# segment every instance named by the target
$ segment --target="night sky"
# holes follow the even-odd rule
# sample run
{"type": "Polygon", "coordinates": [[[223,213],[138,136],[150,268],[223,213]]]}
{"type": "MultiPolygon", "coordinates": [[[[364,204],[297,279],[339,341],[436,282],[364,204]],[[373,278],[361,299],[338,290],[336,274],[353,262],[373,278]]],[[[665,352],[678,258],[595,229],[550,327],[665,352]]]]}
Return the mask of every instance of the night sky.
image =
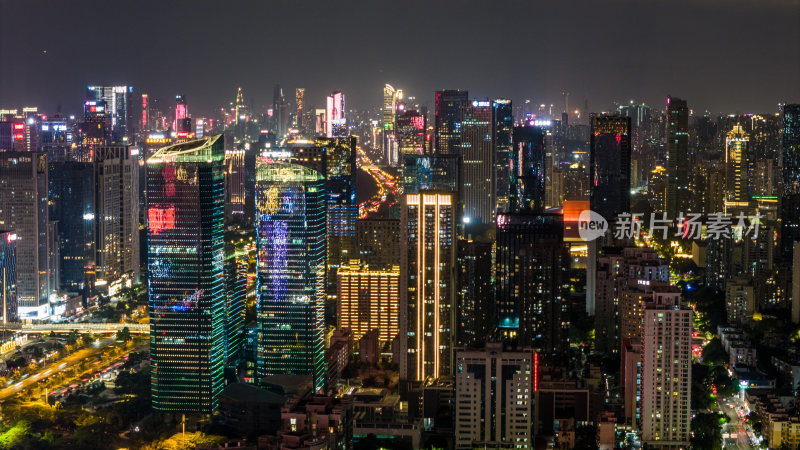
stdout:
{"type": "Polygon", "coordinates": [[[53,112],[60,102],[65,113],[77,113],[87,84],[130,84],[138,95],[146,92],[168,105],[176,93],[185,93],[193,116],[211,115],[234,99],[237,86],[243,86],[246,100],[260,110],[271,102],[273,85],[279,82],[292,96],[295,87],[305,87],[307,102],[320,107],[329,91],[344,90],[351,108],[379,107],[386,81],[431,105],[436,88],[469,89],[471,97],[510,97],[516,102],[528,97],[537,103],[563,104],[561,91],[570,91],[570,105],[581,106],[587,97],[591,111],[610,110],[611,102],[634,99],[662,107],[667,94],[688,99],[690,109],[725,113],[776,112],[779,101],[800,102],[800,2],[796,0],[696,0],[692,1],[630,0],[514,0],[343,1],[335,0],[253,1],[131,1],[62,1],[0,0],[0,108],[36,105],[44,112],[53,112]]]}

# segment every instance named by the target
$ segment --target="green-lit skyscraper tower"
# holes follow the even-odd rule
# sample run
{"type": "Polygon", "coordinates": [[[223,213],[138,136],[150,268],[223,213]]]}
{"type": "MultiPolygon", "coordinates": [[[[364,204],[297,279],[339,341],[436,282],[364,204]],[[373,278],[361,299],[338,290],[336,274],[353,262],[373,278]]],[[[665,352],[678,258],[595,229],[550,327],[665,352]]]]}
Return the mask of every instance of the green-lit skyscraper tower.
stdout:
{"type": "Polygon", "coordinates": [[[147,160],[147,194],[148,249],[151,374],[153,408],[160,411],[210,413],[217,407],[218,397],[224,386],[225,283],[224,272],[224,151],[222,134],[161,148],[147,160]]]}

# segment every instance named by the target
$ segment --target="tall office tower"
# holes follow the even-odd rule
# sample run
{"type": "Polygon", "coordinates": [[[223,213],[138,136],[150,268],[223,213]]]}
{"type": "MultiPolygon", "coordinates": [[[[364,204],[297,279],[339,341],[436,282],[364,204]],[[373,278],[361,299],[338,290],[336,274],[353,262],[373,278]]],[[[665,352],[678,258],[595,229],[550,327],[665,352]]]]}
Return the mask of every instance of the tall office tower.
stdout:
{"type": "Polygon", "coordinates": [[[434,127],[435,153],[440,155],[451,154],[458,154],[461,140],[461,135],[460,131],[464,107],[468,101],[468,92],[457,90],[442,90],[435,93],[435,122],[434,127]]]}
{"type": "Polygon", "coordinates": [[[389,346],[399,333],[399,288],[400,268],[396,265],[388,269],[378,270],[362,264],[357,260],[353,260],[347,265],[342,265],[337,274],[337,294],[338,300],[337,329],[350,328],[352,340],[357,341],[372,330],[378,330],[379,347],[389,346]]]}
{"type": "Polygon", "coordinates": [[[346,118],[345,101],[344,93],[336,91],[327,97],[326,110],[326,134],[327,138],[338,137],[342,138],[348,135],[346,118]]]}
{"type": "Polygon", "coordinates": [[[513,150],[512,138],[514,125],[512,103],[510,99],[498,99],[493,102],[495,126],[494,131],[495,153],[495,183],[496,213],[503,213],[509,211],[509,199],[511,184],[511,157],[513,150]]]}
{"type": "Polygon", "coordinates": [[[224,350],[224,360],[228,366],[236,367],[242,355],[247,286],[249,255],[246,244],[241,241],[233,244],[226,244],[225,267],[225,292],[226,296],[224,318],[225,337],[224,350]]]}
{"type": "Polygon", "coordinates": [[[275,125],[275,130],[279,140],[283,138],[288,132],[288,114],[286,101],[283,90],[279,84],[274,85],[273,94],[272,115],[275,125]]]}
{"type": "Polygon", "coordinates": [[[392,160],[397,164],[397,159],[403,155],[410,154],[423,154],[425,151],[426,123],[425,116],[421,114],[416,110],[405,110],[398,112],[395,121],[396,127],[395,136],[399,157],[392,160]]]}
{"type": "Polygon", "coordinates": [[[147,160],[148,247],[151,373],[153,408],[160,411],[210,413],[217,408],[219,395],[224,387],[225,304],[224,243],[224,147],[222,134],[162,148],[147,160]]]}
{"type": "Polygon", "coordinates": [[[395,124],[396,102],[396,89],[389,84],[385,84],[383,94],[383,118],[382,122],[383,142],[382,146],[384,156],[388,164],[392,165],[392,162],[397,162],[397,155],[394,154],[395,140],[394,130],[395,124]]]}
{"type": "Polygon", "coordinates": [[[726,165],[726,207],[735,207],[744,206],[750,200],[748,172],[749,161],[748,160],[748,151],[749,137],[740,125],[736,125],[727,133],[725,143],[726,153],[725,157],[726,165]]]}
{"type": "Polygon", "coordinates": [[[96,149],[94,162],[95,198],[94,204],[96,209],[94,222],[96,251],[95,266],[96,277],[95,288],[112,293],[129,282],[138,282],[140,269],[138,219],[139,214],[138,159],[129,146],[101,146],[96,149]]]}
{"type": "Polygon", "coordinates": [[[257,212],[256,217],[258,297],[257,309],[259,334],[257,368],[258,379],[275,374],[309,375],[313,378],[314,391],[321,392],[325,387],[324,337],[326,228],[326,201],[324,176],[317,171],[300,165],[262,159],[258,161],[256,193],[257,212]]]}
{"type": "Polygon", "coordinates": [[[301,135],[307,134],[305,130],[305,125],[303,121],[305,104],[304,98],[305,94],[305,88],[297,88],[295,92],[295,97],[297,109],[296,115],[297,127],[301,135]]]}
{"type": "Polygon", "coordinates": [[[497,324],[509,340],[516,340],[519,346],[532,348],[548,353],[557,352],[566,348],[568,336],[568,322],[565,298],[569,282],[568,274],[570,258],[563,241],[563,220],[561,214],[534,213],[526,212],[513,214],[499,214],[497,220],[497,251],[495,273],[497,285],[496,291],[497,324]]]}
{"type": "Polygon", "coordinates": [[[17,151],[22,152],[28,150],[26,144],[26,125],[23,119],[19,118],[20,119],[13,119],[0,122],[0,151],[17,151]]]}
{"type": "Polygon", "coordinates": [[[110,116],[111,124],[111,138],[112,142],[121,144],[131,142],[134,134],[135,122],[132,111],[133,91],[133,86],[88,86],[87,91],[86,100],[91,101],[104,101],[107,109],[108,116],[110,116]]]}
{"type": "Polygon", "coordinates": [[[590,146],[590,177],[592,189],[590,197],[591,209],[601,214],[610,224],[615,222],[616,216],[621,213],[630,212],[631,146],[631,121],[630,117],[612,116],[592,116],[591,121],[590,146]]]}
{"type": "MultiPolygon", "coordinates": [[[[100,145],[104,145],[112,141],[111,126],[112,120],[111,113],[105,101],[101,100],[87,100],[84,104],[84,120],[80,125],[79,131],[82,137],[82,143],[84,147],[93,148],[100,145]]],[[[91,151],[88,151],[88,158],[91,159],[91,151]]],[[[86,161],[86,158],[81,159],[86,161]]]]}
{"type": "Polygon", "coordinates": [[[667,172],[666,212],[668,218],[677,218],[680,212],[687,214],[690,210],[690,166],[688,122],[689,112],[686,101],[681,99],[669,96],[667,100],[666,113],[666,143],[668,157],[667,172]]]}
{"type": "Polygon", "coordinates": [[[245,150],[241,149],[232,149],[225,152],[226,181],[225,185],[226,199],[225,205],[226,209],[226,217],[239,216],[244,214],[245,210],[246,195],[245,184],[245,150]]]}
{"type": "Polygon", "coordinates": [[[456,354],[455,393],[455,449],[492,448],[533,448],[532,424],[534,415],[533,403],[534,354],[529,348],[518,351],[504,351],[501,344],[489,343],[484,350],[458,350],[456,354]]]}
{"type": "Polygon", "coordinates": [[[418,193],[424,190],[431,190],[458,193],[460,189],[461,159],[459,155],[405,155],[403,163],[403,184],[405,193],[418,193]]]}
{"type": "Polygon", "coordinates": [[[782,151],[782,191],[781,204],[780,259],[791,264],[794,242],[800,241],[800,104],[787,104],[783,108],[782,151]]]}
{"type": "Polygon", "coordinates": [[[463,176],[460,195],[464,210],[464,222],[469,223],[473,221],[484,224],[493,223],[496,204],[495,197],[494,174],[494,158],[495,154],[494,135],[494,109],[491,101],[474,101],[470,104],[464,104],[460,129],[460,143],[456,152],[462,156],[462,170],[463,176]]]}
{"type": "Polygon", "coordinates": [[[16,233],[8,231],[0,231],[0,304],[2,316],[2,323],[4,327],[9,322],[18,321],[17,285],[16,287],[16,245],[17,237],[16,233]]]}
{"type": "Polygon", "coordinates": [[[642,442],[658,448],[688,448],[690,433],[691,389],[691,342],[692,310],[681,305],[680,290],[672,285],[654,290],[652,300],[645,306],[643,320],[642,357],[642,442]]]}
{"type": "Polygon", "coordinates": [[[141,94],[141,116],[140,129],[143,137],[144,136],[151,131],[152,118],[150,112],[149,94],[141,94]]]}
{"type": "Polygon", "coordinates": [[[420,381],[453,375],[453,349],[455,337],[455,286],[456,278],[455,193],[439,191],[422,191],[417,194],[404,194],[402,201],[400,222],[401,226],[400,332],[401,344],[400,376],[404,381],[420,381]]]}
{"type": "Polygon", "coordinates": [[[43,118],[40,125],[41,151],[48,154],[48,161],[62,161],[73,160],[73,149],[72,149],[74,134],[74,120],[57,115],[52,117],[43,118]]]}
{"type": "Polygon", "coordinates": [[[54,161],[48,162],[49,198],[49,216],[51,220],[58,222],[58,242],[60,258],[59,267],[60,285],[56,287],[67,292],[81,293],[87,298],[94,294],[95,272],[95,226],[96,222],[94,164],[89,162],[69,161],[54,161]]]}
{"type": "Polygon", "coordinates": [[[173,129],[176,133],[177,138],[180,140],[188,140],[194,135],[194,131],[191,118],[188,112],[188,107],[185,95],[181,94],[176,95],[175,118],[173,125],[173,129]]]}
{"type": "Polygon", "coordinates": [[[43,319],[49,316],[49,295],[56,286],[50,286],[50,272],[57,272],[57,267],[49,267],[50,243],[51,239],[48,235],[48,168],[46,154],[37,152],[0,152],[0,228],[16,233],[17,287],[19,319],[43,319]]]}
{"type": "Polygon", "coordinates": [[[458,272],[456,325],[456,346],[474,348],[483,343],[496,326],[493,313],[494,305],[494,283],[493,262],[494,244],[492,239],[485,234],[480,236],[474,236],[470,235],[458,240],[457,267],[458,272]]]}
{"type": "Polygon", "coordinates": [[[529,125],[513,128],[513,143],[514,147],[511,159],[512,172],[511,177],[511,186],[509,194],[510,212],[525,211],[539,212],[544,210],[545,194],[547,172],[546,143],[546,132],[542,127],[529,125]]]}
{"type": "Polygon", "coordinates": [[[400,253],[400,224],[398,219],[383,218],[379,219],[364,218],[356,220],[356,258],[374,270],[386,270],[397,264],[397,257],[400,253]]]}
{"type": "Polygon", "coordinates": [[[244,103],[242,88],[238,87],[235,101],[234,106],[234,112],[235,116],[234,119],[234,123],[237,125],[245,120],[248,112],[245,102],[244,103]]]}

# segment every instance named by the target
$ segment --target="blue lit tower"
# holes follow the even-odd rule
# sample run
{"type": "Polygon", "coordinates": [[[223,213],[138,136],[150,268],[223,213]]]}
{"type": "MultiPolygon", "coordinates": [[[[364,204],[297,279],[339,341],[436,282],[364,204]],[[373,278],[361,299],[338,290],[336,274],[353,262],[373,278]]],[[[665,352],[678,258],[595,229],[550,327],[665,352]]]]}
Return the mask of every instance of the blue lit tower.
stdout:
{"type": "Polygon", "coordinates": [[[312,376],[315,390],[319,392],[325,388],[324,332],[326,237],[326,209],[325,180],[319,172],[304,166],[264,158],[258,161],[256,185],[257,283],[257,306],[259,339],[257,353],[257,372],[259,379],[269,375],[287,374],[312,376]]]}
{"type": "Polygon", "coordinates": [[[173,413],[183,412],[210,413],[217,407],[219,395],[224,387],[225,282],[224,271],[224,140],[221,134],[161,148],[147,160],[147,194],[148,248],[151,375],[153,409],[173,413]]]}

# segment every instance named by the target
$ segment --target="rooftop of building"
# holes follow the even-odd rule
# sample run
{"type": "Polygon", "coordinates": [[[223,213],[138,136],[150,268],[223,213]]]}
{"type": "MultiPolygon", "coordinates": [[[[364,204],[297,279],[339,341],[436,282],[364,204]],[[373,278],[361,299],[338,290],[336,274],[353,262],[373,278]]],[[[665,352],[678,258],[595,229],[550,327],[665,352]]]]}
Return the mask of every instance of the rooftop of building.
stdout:
{"type": "Polygon", "coordinates": [[[222,134],[208,136],[203,138],[164,147],[156,151],[147,161],[148,164],[155,164],[167,162],[205,162],[220,161],[224,160],[224,148],[222,144],[222,134]]]}
{"type": "Polygon", "coordinates": [[[275,405],[283,405],[288,399],[286,396],[260,388],[250,383],[233,383],[226,386],[221,395],[222,398],[227,397],[239,402],[264,403],[275,405]]]}

